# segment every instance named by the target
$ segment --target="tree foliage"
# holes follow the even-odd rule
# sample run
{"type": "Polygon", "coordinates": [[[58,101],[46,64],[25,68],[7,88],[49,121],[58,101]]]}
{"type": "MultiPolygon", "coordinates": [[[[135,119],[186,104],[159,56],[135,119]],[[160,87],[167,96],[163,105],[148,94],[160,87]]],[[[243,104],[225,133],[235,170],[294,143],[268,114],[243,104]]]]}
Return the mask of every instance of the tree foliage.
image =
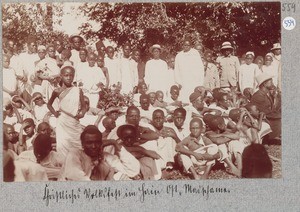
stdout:
{"type": "Polygon", "coordinates": [[[2,5],[2,31],[4,39],[12,39],[16,41],[19,48],[22,49],[26,40],[29,36],[38,38],[38,44],[45,44],[51,42],[51,40],[58,36],[62,37],[66,36],[62,32],[58,32],[53,30],[53,26],[54,22],[59,23],[63,14],[62,7],[62,3],[6,3],[2,5]]]}
{"type": "Polygon", "coordinates": [[[91,20],[99,23],[100,29],[95,32],[89,23],[82,26],[81,31],[86,38],[97,38],[102,39],[106,38],[116,42],[119,46],[128,41],[134,45],[144,50],[148,49],[152,44],[157,43],[161,44],[167,49],[171,49],[172,53],[181,50],[181,42],[183,38],[189,37],[194,41],[200,42],[207,48],[218,50],[222,42],[227,41],[232,42],[235,46],[239,55],[243,54],[245,51],[252,50],[262,54],[269,50],[272,43],[280,41],[280,2],[270,2],[240,3],[236,2],[218,3],[196,3],[85,3],[79,9],[91,20]]]}
{"type": "MultiPolygon", "coordinates": [[[[190,37],[193,41],[201,44],[206,48],[218,51],[221,44],[225,41],[229,41],[233,43],[236,48],[236,52],[239,56],[247,51],[251,50],[259,54],[265,54],[270,48],[274,42],[280,41],[280,2],[235,2],[219,3],[221,2],[209,3],[200,2],[192,3],[167,3],[157,2],[155,3],[80,3],[79,12],[87,17],[89,21],[83,24],[80,29],[81,33],[87,40],[96,39],[107,39],[116,42],[119,47],[126,42],[130,42],[135,47],[137,47],[146,52],[151,45],[157,43],[162,45],[166,53],[177,53],[181,48],[181,42],[186,37],[190,37]],[[99,26],[96,31],[91,22],[96,22],[99,26]]],[[[63,3],[6,3],[2,5],[2,27],[3,37],[13,39],[23,44],[26,39],[29,35],[38,37],[40,43],[46,44],[55,37],[63,37],[67,44],[67,36],[62,32],[55,32],[52,27],[54,23],[59,23],[63,17],[63,3]]]]}

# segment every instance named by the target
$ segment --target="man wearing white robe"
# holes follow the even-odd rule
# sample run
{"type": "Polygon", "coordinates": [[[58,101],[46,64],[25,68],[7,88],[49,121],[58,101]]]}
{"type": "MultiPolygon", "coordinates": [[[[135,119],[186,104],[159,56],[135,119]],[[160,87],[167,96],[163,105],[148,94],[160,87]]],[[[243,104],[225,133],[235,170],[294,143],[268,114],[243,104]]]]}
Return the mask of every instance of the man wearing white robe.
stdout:
{"type": "Polygon", "coordinates": [[[166,83],[168,79],[168,74],[169,72],[167,63],[163,60],[160,59],[160,55],[161,49],[160,45],[156,44],[150,48],[150,52],[152,53],[152,58],[154,58],[148,61],[147,62],[145,68],[145,76],[144,80],[147,85],[149,90],[153,90],[156,91],[161,90],[164,94],[166,96],[168,92],[169,88],[169,83],[166,83]]]}
{"type": "Polygon", "coordinates": [[[191,41],[187,40],[185,40],[183,44],[183,51],[179,52],[176,56],[175,61],[175,79],[176,83],[180,85],[182,88],[180,92],[181,97],[184,102],[188,102],[189,100],[189,95],[194,91],[195,87],[204,85],[204,68],[202,60],[200,55],[198,51],[192,48],[191,47],[191,41]]]}
{"type": "Polygon", "coordinates": [[[120,71],[119,63],[118,59],[114,57],[114,50],[112,46],[108,46],[106,49],[106,51],[107,57],[104,58],[104,62],[105,66],[108,70],[109,78],[109,86],[116,85],[120,84],[121,80],[121,75],[120,71]]]}
{"type": "MultiPolygon", "coordinates": [[[[34,75],[35,68],[35,64],[34,62],[39,60],[38,54],[37,53],[37,49],[36,40],[33,38],[29,38],[27,42],[28,51],[20,54],[18,57],[18,64],[16,64],[12,67],[15,69],[17,75],[21,77],[25,77],[23,78],[28,80],[26,81],[18,81],[18,86],[22,93],[25,89],[28,94],[32,94],[32,88],[30,84],[31,83],[29,78],[33,73],[34,75]]],[[[24,96],[22,97],[26,100],[24,101],[29,101],[28,96],[24,96]]]]}
{"type": "Polygon", "coordinates": [[[133,88],[136,86],[137,86],[138,79],[136,79],[137,77],[137,69],[136,71],[134,70],[130,59],[131,47],[129,44],[125,44],[123,47],[123,55],[121,59],[120,57],[119,64],[121,76],[121,85],[122,83],[121,93],[126,94],[133,92],[133,88]]]}
{"type": "Polygon", "coordinates": [[[247,52],[246,55],[246,63],[241,65],[240,67],[239,76],[239,81],[240,91],[243,92],[245,88],[251,88],[254,90],[256,90],[257,84],[255,79],[261,72],[257,64],[252,63],[252,62],[254,58],[254,53],[252,52],[247,52]]]}

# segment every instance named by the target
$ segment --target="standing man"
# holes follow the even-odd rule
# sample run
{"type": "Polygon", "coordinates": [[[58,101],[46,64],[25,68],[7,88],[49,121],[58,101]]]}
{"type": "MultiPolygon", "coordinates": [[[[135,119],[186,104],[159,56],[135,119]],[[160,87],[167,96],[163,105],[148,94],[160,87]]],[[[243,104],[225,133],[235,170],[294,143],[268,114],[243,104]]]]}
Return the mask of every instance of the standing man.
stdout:
{"type": "Polygon", "coordinates": [[[34,74],[35,68],[35,61],[39,61],[39,57],[37,53],[37,49],[36,38],[30,36],[27,40],[27,47],[28,51],[23,53],[19,55],[19,60],[18,58],[19,63],[15,66],[12,67],[15,68],[15,69],[18,81],[18,85],[20,90],[21,90],[23,99],[27,102],[29,103],[31,98],[32,91],[32,87],[30,84],[30,79],[29,81],[30,76],[34,74]]]}
{"type": "Polygon", "coordinates": [[[113,47],[112,46],[108,46],[106,49],[106,55],[107,55],[104,59],[104,64],[106,68],[107,66],[109,78],[109,86],[114,86],[112,85],[119,86],[121,85],[121,75],[119,66],[119,62],[117,58],[115,58],[115,51],[113,47]]]}
{"type": "Polygon", "coordinates": [[[192,47],[192,43],[189,39],[185,39],[183,43],[183,50],[176,55],[175,62],[175,80],[178,85],[182,88],[181,91],[182,98],[183,102],[188,102],[189,100],[189,95],[193,92],[195,87],[204,85],[204,68],[202,60],[200,55],[198,51],[193,48],[192,47]]]}
{"type": "Polygon", "coordinates": [[[137,86],[138,82],[137,66],[136,68],[132,67],[131,60],[130,61],[131,49],[131,45],[128,43],[127,43],[123,45],[123,55],[121,59],[120,58],[120,63],[121,81],[121,87],[122,85],[121,91],[123,94],[127,94],[131,92],[133,92],[134,87],[137,86]]]}
{"type": "Polygon", "coordinates": [[[221,69],[221,71],[220,84],[221,88],[229,88],[236,89],[238,81],[238,76],[240,65],[239,61],[237,57],[232,55],[233,47],[232,47],[230,42],[224,42],[222,45],[221,50],[222,56],[218,57],[216,61],[220,65],[221,69]]]}
{"type": "Polygon", "coordinates": [[[144,82],[145,72],[145,63],[142,61],[141,56],[141,51],[138,49],[134,49],[131,57],[132,59],[132,65],[137,67],[138,75],[138,83],[142,83],[144,82]]]}
{"type": "Polygon", "coordinates": [[[161,46],[157,44],[156,44],[149,48],[149,50],[152,55],[152,59],[148,61],[147,62],[145,68],[145,79],[144,77],[145,82],[148,86],[148,89],[156,91],[159,90],[163,91],[164,95],[166,95],[169,89],[167,83],[166,83],[168,71],[168,67],[167,63],[163,60],[160,59],[161,50],[161,46]]]}

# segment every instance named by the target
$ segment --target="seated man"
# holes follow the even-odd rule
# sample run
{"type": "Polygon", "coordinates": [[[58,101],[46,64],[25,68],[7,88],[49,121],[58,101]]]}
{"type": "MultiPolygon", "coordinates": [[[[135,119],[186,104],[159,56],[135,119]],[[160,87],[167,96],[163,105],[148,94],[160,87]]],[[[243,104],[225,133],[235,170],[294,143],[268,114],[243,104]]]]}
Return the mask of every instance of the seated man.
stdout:
{"type": "MultiPolygon", "coordinates": [[[[157,144],[158,134],[149,128],[144,126],[141,126],[140,119],[140,112],[138,108],[134,106],[129,106],[126,112],[126,122],[122,123],[124,124],[128,124],[132,125],[136,127],[138,131],[138,135],[136,141],[137,144],[148,150],[157,151],[157,144]]],[[[126,167],[125,165],[125,167],[127,172],[131,175],[138,174],[140,170],[139,168],[137,171],[137,166],[135,165],[131,165],[132,163],[128,162],[126,167]]],[[[121,148],[121,150],[118,154],[122,162],[123,161],[128,161],[128,157],[129,158],[134,157],[131,155],[132,156],[127,155],[130,154],[125,148],[121,148]]],[[[111,132],[108,137],[108,139],[118,140],[119,138],[117,134],[117,131],[119,127],[115,127],[111,132]]],[[[116,150],[113,146],[108,146],[103,150],[112,154],[115,154],[116,150]]],[[[156,180],[161,178],[161,171],[160,173],[158,168],[158,174],[154,176],[156,180]]],[[[155,160],[155,162],[160,164],[159,160],[155,160]]],[[[153,128],[150,124],[148,126],[153,128]]],[[[157,165],[157,167],[160,167],[160,165],[157,165]]]]}
{"type": "MultiPolygon", "coordinates": [[[[66,158],[65,164],[62,169],[62,180],[80,181],[101,180],[115,180],[128,179],[125,169],[123,164],[117,156],[102,151],[103,148],[102,143],[102,135],[98,128],[92,125],[90,125],[85,128],[80,137],[83,149],[75,149],[69,152],[66,158]]],[[[138,166],[138,171],[140,168],[138,166]]]]}
{"type": "Polygon", "coordinates": [[[281,111],[279,106],[280,102],[279,100],[278,102],[278,97],[279,95],[277,91],[275,97],[272,98],[270,92],[273,88],[273,84],[272,75],[271,77],[268,73],[264,73],[262,74],[257,76],[256,79],[258,83],[259,89],[259,90],[254,93],[251,99],[251,103],[255,104],[257,106],[258,110],[266,114],[266,118],[269,122],[272,131],[273,132],[268,135],[269,139],[270,140],[275,139],[279,140],[281,136],[281,111]]]}
{"type": "Polygon", "coordinates": [[[118,128],[117,133],[118,137],[123,141],[120,144],[140,162],[141,171],[142,179],[145,180],[155,180],[154,176],[158,174],[156,164],[154,160],[160,158],[160,157],[155,151],[147,150],[137,144],[137,129],[135,126],[127,124],[128,125],[123,125],[118,128]]]}

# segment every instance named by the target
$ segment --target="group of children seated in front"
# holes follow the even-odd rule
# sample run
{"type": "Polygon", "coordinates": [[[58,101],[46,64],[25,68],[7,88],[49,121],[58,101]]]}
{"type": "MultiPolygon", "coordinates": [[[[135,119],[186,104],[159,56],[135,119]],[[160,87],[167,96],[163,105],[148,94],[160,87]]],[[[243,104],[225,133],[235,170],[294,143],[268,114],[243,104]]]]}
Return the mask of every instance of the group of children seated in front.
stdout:
{"type": "Polygon", "coordinates": [[[5,175],[16,181],[59,180],[125,180],[132,179],[155,180],[162,179],[164,170],[179,169],[183,174],[187,174],[193,179],[207,179],[213,166],[217,163],[224,164],[227,172],[238,177],[271,177],[272,167],[269,157],[261,144],[264,136],[271,131],[264,114],[257,109],[256,105],[251,103],[246,95],[217,88],[210,92],[200,86],[189,96],[190,103],[184,103],[179,100],[180,89],[175,85],[170,88],[170,100],[165,101],[162,91],[147,92],[147,86],[140,82],[137,96],[125,114],[124,109],[113,107],[105,111],[89,107],[89,99],[85,97],[85,102],[87,110],[85,121],[81,121],[83,130],[81,137],[82,146],[83,150],[69,151],[67,157],[63,157],[56,151],[55,124],[51,124],[49,117],[51,117],[43,98],[39,93],[34,93],[31,106],[25,103],[20,96],[14,97],[14,101],[4,109],[4,123],[5,175]],[[96,136],[86,136],[85,130],[96,136]],[[14,172],[12,173],[10,166],[14,166],[14,172]],[[9,160],[14,160],[13,165],[9,160]],[[94,165],[90,165],[96,161],[94,165]]]}

